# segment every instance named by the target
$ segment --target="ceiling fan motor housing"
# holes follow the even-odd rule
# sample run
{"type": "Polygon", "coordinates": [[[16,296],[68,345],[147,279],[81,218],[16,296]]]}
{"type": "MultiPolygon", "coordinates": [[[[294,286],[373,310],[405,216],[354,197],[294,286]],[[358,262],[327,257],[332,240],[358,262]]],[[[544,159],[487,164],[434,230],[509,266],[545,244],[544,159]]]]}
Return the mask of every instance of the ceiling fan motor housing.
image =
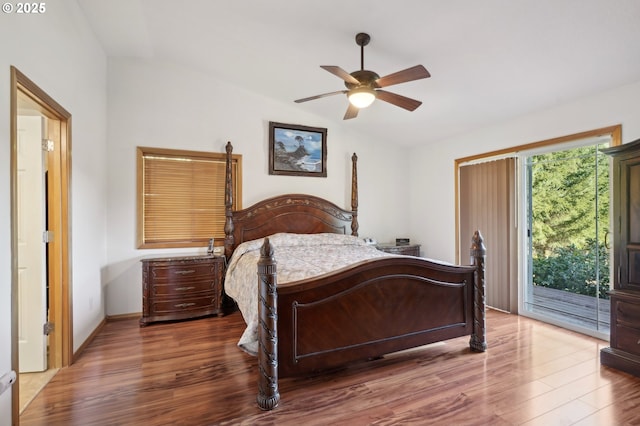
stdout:
{"type": "Polygon", "coordinates": [[[345,82],[345,86],[350,90],[356,88],[364,86],[375,88],[379,87],[375,82],[380,78],[378,74],[372,71],[366,70],[358,70],[349,74],[359,81],[359,84],[355,84],[350,82],[345,82]]]}

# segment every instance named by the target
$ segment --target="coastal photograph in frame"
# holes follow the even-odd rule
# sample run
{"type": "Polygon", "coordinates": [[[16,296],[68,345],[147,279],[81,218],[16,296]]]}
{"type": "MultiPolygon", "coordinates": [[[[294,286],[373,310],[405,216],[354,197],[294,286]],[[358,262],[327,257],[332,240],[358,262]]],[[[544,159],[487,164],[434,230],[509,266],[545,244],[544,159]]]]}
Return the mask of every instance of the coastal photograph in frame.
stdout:
{"type": "Polygon", "coordinates": [[[327,129],[273,122],[269,122],[269,174],[276,175],[308,176],[327,177],[326,160],[327,149],[326,145],[327,129]]]}

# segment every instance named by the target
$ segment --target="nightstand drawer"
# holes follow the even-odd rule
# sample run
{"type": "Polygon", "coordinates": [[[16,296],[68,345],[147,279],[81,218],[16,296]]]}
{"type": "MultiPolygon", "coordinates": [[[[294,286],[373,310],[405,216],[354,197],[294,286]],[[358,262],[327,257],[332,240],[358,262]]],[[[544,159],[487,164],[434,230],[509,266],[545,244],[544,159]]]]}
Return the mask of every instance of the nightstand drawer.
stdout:
{"type": "Polygon", "coordinates": [[[196,280],[186,280],[176,283],[169,282],[165,284],[156,283],[151,289],[154,296],[161,297],[165,296],[172,297],[176,296],[183,297],[188,297],[195,294],[215,290],[216,286],[216,282],[210,273],[209,276],[196,280]]]}
{"type": "Polygon", "coordinates": [[[217,301],[214,294],[191,298],[185,297],[166,300],[164,299],[155,301],[151,303],[150,310],[151,315],[185,312],[197,312],[202,310],[213,309],[217,301]]]}
{"type": "Polygon", "coordinates": [[[215,272],[216,264],[208,263],[195,263],[191,264],[187,263],[174,265],[158,266],[154,267],[151,271],[150,278],[156,283],[183,281],[191,281],[211,277],[215,272]]]}

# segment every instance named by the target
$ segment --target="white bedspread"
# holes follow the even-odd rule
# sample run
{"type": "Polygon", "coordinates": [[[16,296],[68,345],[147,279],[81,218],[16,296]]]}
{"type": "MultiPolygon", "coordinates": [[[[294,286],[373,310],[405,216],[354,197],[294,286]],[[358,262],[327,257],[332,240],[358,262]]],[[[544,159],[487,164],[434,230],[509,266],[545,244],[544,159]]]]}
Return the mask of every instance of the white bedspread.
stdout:
{"type": "MultiPolygon", "coordinates": [[[[294,234],[282,233],[269,236],[277,264],[277,283],[281,284],[321,275],[364,260],[391,255],[366,244],[357,237],[338,234],[294,234]]],[[[257,266],[263,239],[244,242],[237,247],[228,264],[225,282],[225,293],[236,301],[247,326],[237,345],[250,354],[256,355],[258,347],[258,287],[257,266]]]]}

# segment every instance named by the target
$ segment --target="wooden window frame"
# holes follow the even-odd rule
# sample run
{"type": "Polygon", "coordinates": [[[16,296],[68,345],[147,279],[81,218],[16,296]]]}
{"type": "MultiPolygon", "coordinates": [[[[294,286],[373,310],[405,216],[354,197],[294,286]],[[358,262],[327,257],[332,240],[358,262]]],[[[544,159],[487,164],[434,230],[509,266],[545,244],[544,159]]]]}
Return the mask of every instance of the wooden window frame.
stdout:
{"type": "MultiPolygon", "coordinates": [[[[137,226],[136,235],[137,247],[141,249],[197,247],[206,247],[210,238],[215,238],[215,246],[221,246],[224,242],[224,222],[225,202],[224,197],[225,185],[226,153],[219,153],[146,147],[137,147],[137,226]],[[199,235],[194,234],[186,235],[184,231],[172,239],[170,234],[156,238],[150,234],[148,221],[152,220],[147,215],[150,208],[145,201],[149,199],[145,191],[145,182],[151,170],[146,161],[151,159],[184,162],[185,166],[193,167],[194,161],[214,163],[220,167],[220,172],[212,172],[211,188],[216,190],[220,195],[215,195],[216,201],[220,200],[220,212],[216,212],[216,216],[221,215],[220,226],[210,232],[212,235],[199,235]]],[[[233,209],[237,210],[241,209],[242,177],[242,156],[238,154],[232,154],[232,179],[234,180],[233,209]]],[[[178,212],[174,214],[184,214],[183,218],[190,221],[197,214],[193,212],[178,212]]],[[[193,188],[185,185],[185,189],[189,194],[197,195],[193,188]]],[[[165,220],[170,223],[179,220],[180,216],[173,216],[165,220]]],[[[171,196],[164,194],[168,203],[172,202],[171,196]]],[[[175,165],[180,163],[173,162],[168,164],[175,165]]]]}

